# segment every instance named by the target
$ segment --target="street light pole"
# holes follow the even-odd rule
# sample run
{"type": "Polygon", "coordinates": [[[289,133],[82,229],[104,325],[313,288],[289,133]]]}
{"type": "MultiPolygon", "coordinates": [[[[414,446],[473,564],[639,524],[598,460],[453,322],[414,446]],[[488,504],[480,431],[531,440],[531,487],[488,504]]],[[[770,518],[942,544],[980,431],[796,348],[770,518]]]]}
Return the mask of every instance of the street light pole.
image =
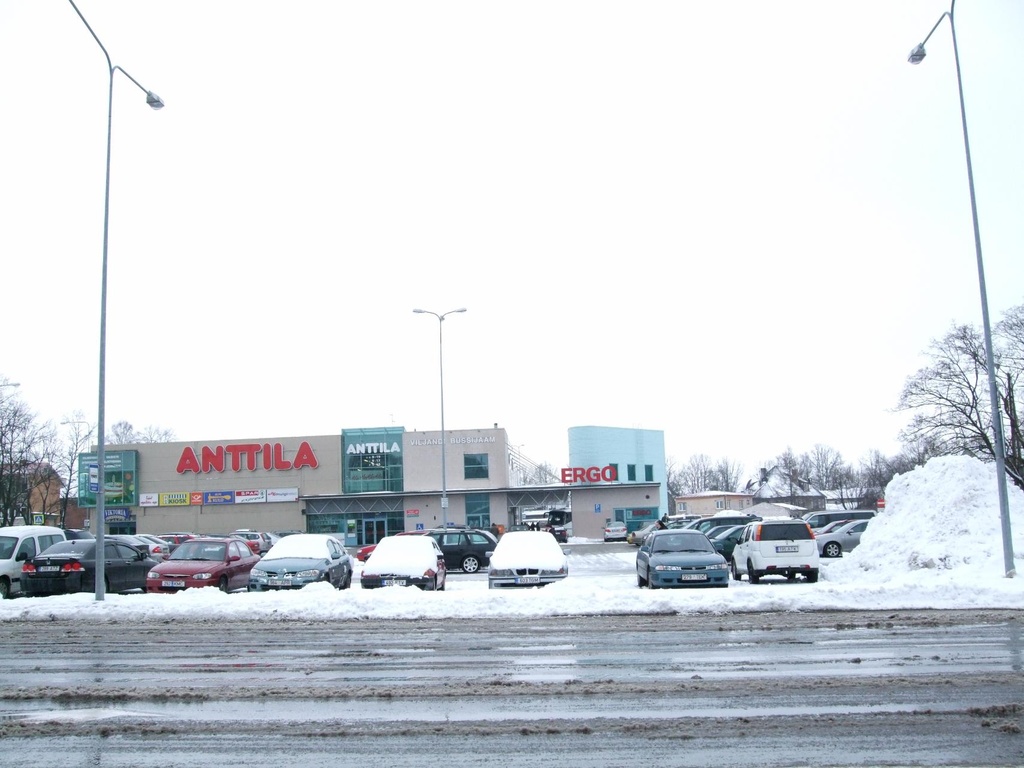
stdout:
{"type": "Polygon", "coordinates": [[[105,512],[105,383],[108,240],[113,88],[115,71],[119,71],[146,94],[147,104],[156,111],[165,106],[159,96],[145,88],[120,66],[113,65],[107,51],[73,0],[69,2],[101,49],[106,59],[109,73],[105,187],[101,278],[101,296],[100,319],[97,437],[97,463],[98,477],[96,505],[95,601],[103,601],[105,596],[105,540],[104,536],[105,512]]]}
{"type": "Polygon", "coordinates": [[[911,64],[919,64],[926,56],[925,45],[944,18],[948,18],[951,30],[959,97],[976,254],[983,322],[983,329],[993,433],[993,452],[995,456],[998,500],[999,501],[1005,576],[1009,578],[1015,577],[1014,557],[1010,523],[1004,455],[1005,449],[1001,411],[999,404],[992,338],[978,216],[963,89],[954,18],[955,0],[951,1],[950,10],[942,14],[924,40],[911,51],[908,60],[911,64]]]}
{"type": "Polygon", "coordinates": [[[448,524],[447,514],[448,508],[446,466],[446,438],[444,414],[443,352],[443,321],[447,315],[467,312],[466,308],[460,308],[440,314],[432,311],[421,309],[414,309],[413,312],[433,315],[439,320],[439,355],[440,389],[441,444],[441,503],[443,526],[447,530],[448,524]]]}

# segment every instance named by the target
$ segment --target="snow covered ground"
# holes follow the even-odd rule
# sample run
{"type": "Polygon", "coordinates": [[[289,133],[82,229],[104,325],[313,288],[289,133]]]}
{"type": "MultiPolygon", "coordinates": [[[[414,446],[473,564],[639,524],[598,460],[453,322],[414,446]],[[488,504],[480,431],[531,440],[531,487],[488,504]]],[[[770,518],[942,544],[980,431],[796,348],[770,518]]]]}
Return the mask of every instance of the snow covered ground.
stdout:
{"type": "Polygon", "coordinates": [[[299,591],[224,594],[212,588],[169,595],[109,595],[99,603],[89,594],[0,601],[0,622],[74,617],[127,622],[183,618],[217,621],[236,619],[280,620],[441,619],[611,614],[714,613],[769,611],[1024,608],[1024,492],[1009,484],[1010,509],[1017,578],[1005,578],[1001,529],[993,466],[965,457],[945,457],[893,480],[887,490],[887,507],[869,526],[859,547],[839,560],[823,560],[821,579],[817,584],[766,579],[757,585],[734,581],[728,589],[650,591],[636,588],[633,552],[601,552],[601,547],[570,555],[570,575],[565,581],[544,587],[520,590],[488,590],[486,572],[474,575],[451,574],[445,592],[429,593],[410,586],[361,591],[356,580],[351,590],[338,591],[319,583],[299,591]]]}

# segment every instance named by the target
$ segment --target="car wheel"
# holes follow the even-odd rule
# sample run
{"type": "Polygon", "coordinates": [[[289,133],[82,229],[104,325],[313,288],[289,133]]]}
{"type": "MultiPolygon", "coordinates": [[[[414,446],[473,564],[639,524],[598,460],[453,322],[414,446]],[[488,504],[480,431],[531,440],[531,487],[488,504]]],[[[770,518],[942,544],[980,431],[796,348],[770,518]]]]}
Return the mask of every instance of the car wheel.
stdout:
{"type": "Polygon", "coordinates": [[[0,599],[9,599],[11,595],[11,588],[10,581],[6,578],[0,578],[0,599]]]}
{"type": "Polygon", "coordinates": [[[219,581],[219,589],[226,594],[229,590],[229,582],[227,576],[222,576],[219,581]]]}
{"type": "Polygon", "coordinates": [[[476,557],[471,555],[465,557],[462,562],[461,568],[464,573],[476,573],[480,568],[480,560],[476,557]]]}
{"type": "Polygon", "coordinates": [[[822,552],[822,555],[829,558],[836,558],[841,556],[842,552],[842,547],[836,542],[829,542],[824,545],[822,552]]]}
{"type": "Polygon", "coordinates": [[[747,572],[748,578],[751,584],[757,584],[760,580],[760,576],[754,569],[751,561],[747,560],[747,572]]]}
{"type": "Polygon", "coordinates": [[[637,584],[639,588],[647,587],[647,581],[641,577],[639,571],[637,571],[637,584]]]}
{"type": "Polygon", "coordinates": [[[738,570],[735,560],[731,560],[731,574],[733,579],[737,581],[741,581],[742,577],[738,570]]]}
{"type": "Polygon", "coordinates": [[[340,587],[343,590],[351,588],[352,578],[352,572],[348,571],[340,587]]]}
{"type": "Polygon", "coordinates": [[[819,571],[817,570],[812,570],[805,574],[806,581],[809,583],[815,583],[818,581],[819,571]]]}

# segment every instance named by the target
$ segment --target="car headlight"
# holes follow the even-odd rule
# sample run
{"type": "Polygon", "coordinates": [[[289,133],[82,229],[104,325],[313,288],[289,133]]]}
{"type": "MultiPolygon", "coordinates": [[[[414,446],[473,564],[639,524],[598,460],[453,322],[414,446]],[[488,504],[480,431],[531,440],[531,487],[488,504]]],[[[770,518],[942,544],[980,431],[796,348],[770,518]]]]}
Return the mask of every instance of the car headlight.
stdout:
{"type": "Polygon", "coordinates": [[[193,580],[211,580],[213,577],[213,573],[209,572],[202,573],[198,573],[193,575],[193,580]]]}
{"type": "Polygon", "coordinates": [[[509,569],[500,569],[491,568],[489,571],[489,576],[498,577],[507,577],[513,575],[513,571],[509,569]]]}
{"type": "Polygon", "coordinates": [[[318,569],[306,569],[308,570],[299,571],[294,575],[298,578],[307,579],[317,579],[322,576],[323,572],[318,569]]]}
{"type": "Polygon", "coordinates": [[[707,566],[707,570],[729,570],[730,567],[728,563],[723,562],[719,564],[715,564],[707,566]]]}
{"type": "Polygon", "coordinates": [[[654,568],[655,571],[681,571],[684,569],[680,566],[664,565],[656,565],[654,568]]]}
{"type": "Polygon", "coordinates": [[[250,572],[250,576],[254,578],[266,578],[268,573],[257,568],[253,568],[250,572]]]}
{"type": "Polygon", "coordinates": [[[154,571],[150,571],[147,575],[147,579],[158,579],[160,578],[160,574],[154,571]]]}

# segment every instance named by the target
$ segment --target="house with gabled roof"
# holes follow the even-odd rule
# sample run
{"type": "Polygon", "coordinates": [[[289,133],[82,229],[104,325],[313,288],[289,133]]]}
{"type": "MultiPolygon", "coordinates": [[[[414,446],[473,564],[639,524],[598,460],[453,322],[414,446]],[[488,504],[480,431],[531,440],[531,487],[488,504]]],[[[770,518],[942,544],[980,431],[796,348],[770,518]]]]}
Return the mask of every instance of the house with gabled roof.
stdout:
{"type": "Polygon", "coordinates": [[[796,470],[789,472],[777,466],[770,469],[761,468],[759,481],[749,481],[745,490],[751,493],[755,505],[761,503],[786,504],[804,508],[808,512],[825,511],[827,499],[825,493],[812,485],[809,480],[800,477],[796,470]]]}

